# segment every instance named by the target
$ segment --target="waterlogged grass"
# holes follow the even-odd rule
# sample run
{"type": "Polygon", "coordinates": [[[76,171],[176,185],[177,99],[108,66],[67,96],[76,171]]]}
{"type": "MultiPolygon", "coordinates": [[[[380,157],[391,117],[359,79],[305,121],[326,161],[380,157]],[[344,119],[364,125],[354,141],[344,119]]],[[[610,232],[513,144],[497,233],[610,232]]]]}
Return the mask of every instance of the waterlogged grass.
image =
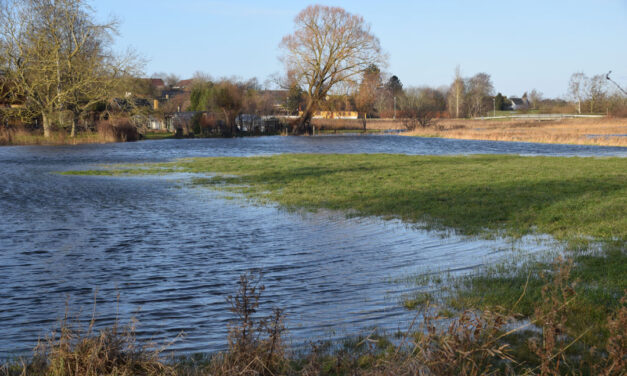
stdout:
{"type": "MultiPolygon", "coordinates": [[[[193,178],[193,184],[245,195],[261,202],[277,203],[288,209],[322,209],[340,210],[357,215],[396,218],[430,229],[455,231],[465,235],[518,237],[530,233],[549,234],[567,244],[567,256],[573,260],[572,272],[577,298],[570,303],[566,331],[573,339],[581,335],[581,340],[593,345],[601,344],[608,336],[607,322],[609,315],[621,306],[620,300],[627,287],[627,254],[624,249],[627,235],[627,158],[527,157],[503,155],[445,156],[293,154],[266,157],[185,159],[169,163],[114,167],[106,170],[68,172],[83,175],[194,173],[207,176],[193,178]]],[[[438,285],[443,293],[440,298],[448,317],[450,310],[503,308],[529,318],[542,300],[542,287],[550,280],[551,260],[523,256],[487,267],[471,275],[445,279],[438,275],[419,284],[438,285]]],[[[435,300],[433,295],[419,293],[406,299],[403,304],[410,310],[435,300]]]]}
{"type": "Polygon", "coordinates": [[[154,131],[152,132],[146,132],[144,135],[144,139],[149,140],[153,140],[168,139],[175,138],[175,133],[173,132],[162,132],[154,131]]]}
{"type": "Polygon", "coordinates": [[[360,155],[323,155],[299,154],[243,158],[209,158],[187,159],[174,162],[106,170],[76,171],[67,174],[161,174],[173,172],[204,173],[213,176],[194,180],[195,184],[243,193],[252,198],[279,203],[287,208],[344,210],[367,216],[395,217],[433,229],[452,229],[466,235],[489,235],[497,232],[515,237],[534,232],[550,234],[559,239],[586,237],[608,239],[626,239],[627,232],[627,158],[526,157],[502,155],[452,156],[360,155]]]}

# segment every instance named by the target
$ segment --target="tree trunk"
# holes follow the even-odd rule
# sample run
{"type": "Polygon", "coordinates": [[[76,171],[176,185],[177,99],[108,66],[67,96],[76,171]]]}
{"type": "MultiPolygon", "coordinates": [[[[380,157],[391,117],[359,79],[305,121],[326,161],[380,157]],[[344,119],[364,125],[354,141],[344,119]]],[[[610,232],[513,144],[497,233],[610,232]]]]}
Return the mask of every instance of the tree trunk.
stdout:
{"type": "Polygon", "coordinates": [[[302,116],[298,124],[298,128],[294,130],[294,133],[301,134],[305,133],[307,134],[311,134],[311,120],[313,113],[313,102],[309,99],[306,106],[302,116]]]}
{"type": "Polygon", "coordinates": [[[77,124],[76,116],[73,116],[72,120],[71,131],[70,137],[74,138],[76,135],[76,122],[77,124]]]}
{"type": "Polygon", "coordinates": [[[364,112],[362,121],[363,127],[363,132],[366,133],[367,126],[366,122],[367,122],[366,120],[367,114],[365,113],[364,112]]]}
{"type": "Polygon", "coordinates": [[[459,97],[460,95],[459,90],[460,89],[456,88],[456,118],[459,118],[459,97]]]}
{"type": "Polygon", "coordinates": [[[224,109],[223,108],[223,112],[225,119],[225,130],[224,130],[222,135],[223,137],[227,136],[226,132],[227,130],[230,134],[227,135],[230,137],[232,136],[232,127],[231,125],[229,113],[224,109]]]}
{"type": "Polygon", "coordinates": [[[49,115],[45,114],[42,114],[42,121],[44,133],[44,137],[48,139],[51,135],[51,124],[49,115]]]}

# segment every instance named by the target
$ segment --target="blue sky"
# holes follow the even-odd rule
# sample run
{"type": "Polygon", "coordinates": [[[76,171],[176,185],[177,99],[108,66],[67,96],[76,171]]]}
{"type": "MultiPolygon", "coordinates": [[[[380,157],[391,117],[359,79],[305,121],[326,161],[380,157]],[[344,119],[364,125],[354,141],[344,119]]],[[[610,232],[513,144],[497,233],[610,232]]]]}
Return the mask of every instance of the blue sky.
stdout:
{"type": "MultiPolygon", "coordinates": [[[[398,76],[405,86],[429,85],[434,86],[449,85],[457,64],[465,77],[483,71],[491,75],[496,90],[506,95],[519,95],[534,88],[551,97],[565,95],[569,78],[573,72],[582,71],[588,75],[604,73],[611,69],[615,80],[627,86],[627,0],[466,1],[456,0],[406,1],[392,0],[378,1],[321,1],[315,3],[338,6],[364,17],[390,57],[387,71],[398,76]]],[[[294,15],[313,2],[297,0],[272,1],[154,0],[91,0],[99,18],[116,17],[122,22],[116,46],[121,49],[129,47],[149,60],[145,69],[147,75],[156,72],[173,72],[186,79],[198,70],[215,77],[234,76],[245,78],[257,77],[262,83],[269,75],[282,71],[278,46],[282,37],[292,32],[294,15]]]]}

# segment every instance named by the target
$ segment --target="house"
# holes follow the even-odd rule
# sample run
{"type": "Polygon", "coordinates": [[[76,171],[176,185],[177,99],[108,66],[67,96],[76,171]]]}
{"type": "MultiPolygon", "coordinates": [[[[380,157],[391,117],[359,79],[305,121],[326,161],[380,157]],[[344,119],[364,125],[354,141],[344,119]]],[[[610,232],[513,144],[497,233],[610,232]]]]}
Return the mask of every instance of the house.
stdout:
{"type": "Polygon", "coordinates": [[[187,80],[182,80],[180,81],[175,85],[171,88],[187,92],[190,92],[194,81],[193,79],[185,79],[187,80]]]}
{"type": "Polygon", "coordinates": [[[512,110],[520,110],[529,108],[529,103],[526,99],[514,97],[510,97],[509,99],[511,103],[510,108],[512,110]]]}
{"type": "Polygon", "coordinates": [[[162,119],[153,116],[149,116],[148,119],[148,128],[152,130],[167,130],[166,122],[162,119]]]}
{"type": "Polygon", "coordinates": [[[163,90],[167,87],[166,86],[163,80],[159,78],[150,78],[149,80],[148,78],[151,87],[159,91],[162,90],[163,90]]]}

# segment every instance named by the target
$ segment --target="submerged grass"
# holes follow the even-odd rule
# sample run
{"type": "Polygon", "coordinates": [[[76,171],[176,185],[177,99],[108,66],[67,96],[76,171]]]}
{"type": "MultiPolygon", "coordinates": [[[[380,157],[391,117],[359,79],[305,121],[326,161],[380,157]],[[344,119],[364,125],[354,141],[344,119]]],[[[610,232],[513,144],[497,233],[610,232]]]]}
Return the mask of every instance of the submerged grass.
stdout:
{"type": "Polygon", "coordinates": [[[627,158],[527,157],[508,155],[441,156],[373,155],[335,155],[293,154],[267,157],[233,158],[201,158],[103,171],[74,171],[66,174],[150,174],[174,172],[202,173],[215,175],[204,179],[196,179],[195,183],[239,192],[260,200],[276,202],[288,208],[347,210],[362,215],[395,217],[433,229],[453,229],[465,235],[489,235],[498,232],[515,237],[534,232],[550,234],[559,239],[576,238],[626,239],[627,232],[627,158]]]}

